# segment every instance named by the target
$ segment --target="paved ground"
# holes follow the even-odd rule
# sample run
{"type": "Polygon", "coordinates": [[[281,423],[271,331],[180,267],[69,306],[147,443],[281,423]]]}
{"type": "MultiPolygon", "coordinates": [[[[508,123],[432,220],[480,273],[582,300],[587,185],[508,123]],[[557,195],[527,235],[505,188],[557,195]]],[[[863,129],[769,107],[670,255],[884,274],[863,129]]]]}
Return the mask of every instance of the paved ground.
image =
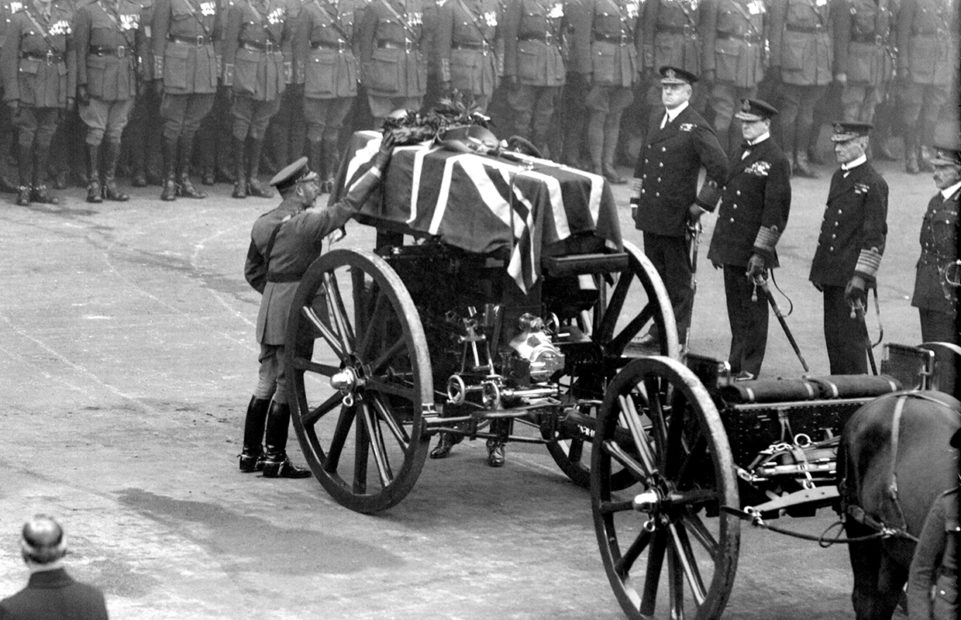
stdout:
{"type": "MultiPolygon", "coordinates": [[[[447,462],[429,462],[410,497],[386,514],[371,517],[354,514],[331,501],[315,480],[270,481],[236,472],[243,411],[256,378],[253,327],[259,297],[243,281],[242,268],[250,225],[274,201],[229,199],[229,187],[219,185],[209,200],[160,203],[157,188],[137,192],[128,204],[87,205],[78,190],[67,191],[61,206],[14,207],[10,195],[0,199],[0,241],[5,257],[0,275],[0,393],[5,398],[0,413],[0,596],[14,592],[26,579],[17,552],[17,530],[25,518],[39,510],[57,515],[67,527],[75,575],[104,586],[112,614],[117,618],[350,617],[561,618],[618,617],[620,613],[600,566],[586,491],[567,482],[543,449],[511,448],[505,469],[488,470],[480,443],[461,446],[447,462]]],[[[851,616],[846,551],[745,530],[739,572],[727,615],[734,618],[834,618],[851,616]]],[[[914,343],[920,338],[916,315],[909,305],[920,216],[934,188],[929,176],[909,177],[893,165],[881,166],[891,186],[889,243],[882,269],[881,298],[886,342],[914,343]]],[[[806,281],[827,189],[827,170],[822,181],[796,181],[791,221],[780,246],[783,266],[777,280],[795,303],[790,322],[815,373],[828,371],[820,334],[820,298],[806,281]]],[[[702,261],[692,349],[724,358],[728,343],[721,277],[702,261]]],[[[798,377],[801,368],[773,320],[766,374],[798,377]]],[[[826,510],[815,519],[787,520],[782,524],[819,534],[834,518],[826,510]]],[[[372,231],[352,225],[347,244],[370,248],[372,231]]],[[[626,238],[641,240],[628,225],[626,190],[617,189],[626,238]]],[[[706,255],[712,220],[708,217],[702,256],[706,255]]],[[[302,463],[292,437],[292,455],[302,463]]]]}

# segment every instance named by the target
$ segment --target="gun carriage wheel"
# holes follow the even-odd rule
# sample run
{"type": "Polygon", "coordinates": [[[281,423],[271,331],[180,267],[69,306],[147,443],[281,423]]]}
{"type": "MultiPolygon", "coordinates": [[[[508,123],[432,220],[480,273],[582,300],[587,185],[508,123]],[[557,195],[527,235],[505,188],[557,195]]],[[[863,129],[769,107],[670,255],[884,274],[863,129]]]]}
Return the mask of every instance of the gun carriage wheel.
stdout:
{"type": "Polygon", "coordinates": [[[401,279],[383,259],[371,252],[337,249],[324,254],[310,266],[296,292],[288,322],[287,373],[295,429],[310,469],[326,490],[341,504],[357,512],[371,513],[391,507],[403,499],[417,480],[427,455],[429,438],[424,432],[424,412],[433,410],[434,397],[431,367],[419,314],[401,279]]]}
{"type": "MultiPolygon", "coordinates": [[[[590,308],[573,318],[573,322],[591,337],[602,358],[595,363],[570,365],[570,373],[560,380],[569,386],[568,393],[580,414],[596,418],[607,385],[613,377],[631,358],[653,354],[679,359],[679,348],[676,326],[671,304],[665,288],[652,263],[635,245],[624,242],[624,260],[613,269],[591,274],[598,293],[596,301],[590,308]],[[656,343],[641,350],[635,342],[652,327],[657,336],[656,343]]],[[[575,483],[586,488],[591,484],[591,447],[593,430],[567,425],[545,434],[548,450],[561,470],[575,483]]],[[[563,276],[568,263],[573,271],[578,262],[577,255],[553,261],[547,260],[548,276],[563,276]]],[[[614,484],[632,484],[632,478],[626,472],[614,474],[614,484]]]]}
{"type": "Polygon", "coordinates": [[[706,389],[692,372],[677,361],[663,357],[647,357],[630,362],[611,382],[601,410],[592,455],[592,510],[603,564],[622,609],[631,618],[716,618],[722,613],[733,585],[739,546],[739,520],[718,508],[722,506],[740,507],[733,460],[720,416],[706,389]],[[632,483],[626,488],[611,475],[615,468],[629,473],[632,483]]]}

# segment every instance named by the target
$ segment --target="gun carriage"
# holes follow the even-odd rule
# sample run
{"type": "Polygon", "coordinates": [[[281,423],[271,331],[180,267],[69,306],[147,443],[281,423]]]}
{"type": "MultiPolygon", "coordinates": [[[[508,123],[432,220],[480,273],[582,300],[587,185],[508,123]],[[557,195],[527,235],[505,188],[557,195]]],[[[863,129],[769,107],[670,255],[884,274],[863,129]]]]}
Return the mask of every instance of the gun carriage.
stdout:
{"type": "MultiPolygon", "coordinates": [[[[477,152],[425,143],[396,148],[381,191],[354,218],[379,230],[376,251],[334,249],[323,254],[304,275],[293,302],[288,324],[288,373],[295,429],[311,471],[332,497],[351,510],[370,514],[394,506],[411,491],[427,458],[430,438],[445,431],[467,438],[543,443],[561,470],[574,482],[591,489],[596,534],[607,574],[624,612],[636,617],[718,617],[725,606],[736,573],[740,518],[727,508],[740,508],[758,518],[809,514],[836,501],[836,440],[847,417],[872,398],[904,388],[927,388],[935,371],[932,350],[898,347],[883,367],[894,375],[732,382],[725,363],[689,353],[682,364],[668,295],[651,264],[637,248],[622,240],[611,192],[601,177],[485,145],[477,152]],[[660,337],[655,350],[641,350],[633,342],[654,324],[660,337]]],[[[335,196],[350,184],[380,143],[377,132],[357,132],[341,169],[335,196]]]]}

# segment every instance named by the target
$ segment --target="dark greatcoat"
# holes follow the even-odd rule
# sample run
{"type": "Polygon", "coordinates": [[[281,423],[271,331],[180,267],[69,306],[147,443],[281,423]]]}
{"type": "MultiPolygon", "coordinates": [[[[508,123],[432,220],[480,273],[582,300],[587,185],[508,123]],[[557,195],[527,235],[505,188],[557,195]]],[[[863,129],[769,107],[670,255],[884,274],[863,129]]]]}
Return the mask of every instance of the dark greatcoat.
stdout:
{"type": "Polygon", "coordinates": [[[94,586],[78,582],[71,578],[63,568],[31,573],[27,587],[16,594],[0,601],[0,620],[47,620],[54,618],[61,620],[106,620],[108,616],[103,593],[94,586]]]}
{"type": "Polygon", "coordinates": [[[956,316],[958,297],[956,288],[946,284],[941,270],[956,261],[958,256],[959,231],[959,198],[961,190],[957,190],[944,202],[939,191],[931,200],[924,216],[920,234],[921,254],[916,266],[916,280],[911,304],[916,307],[956,316]]]}

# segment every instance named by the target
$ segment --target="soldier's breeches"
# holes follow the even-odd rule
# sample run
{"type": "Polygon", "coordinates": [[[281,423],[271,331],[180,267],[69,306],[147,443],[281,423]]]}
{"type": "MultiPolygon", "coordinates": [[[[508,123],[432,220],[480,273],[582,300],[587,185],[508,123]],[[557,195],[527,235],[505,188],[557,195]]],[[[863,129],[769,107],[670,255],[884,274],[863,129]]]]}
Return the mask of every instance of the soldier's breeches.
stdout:
{"type": "Polygon", "coordinates": [[[258,383],[253,395],[258,399],[268,400],[272,398],[280,403],[286,403],[286,383],[284,379],[284,347],[280,345],[270,345],[262,344],[259,359],[258,383]]]}
{"type": "Polygon", "coordinates": [[[723,270],[728,317],[732,335],[729,359],[732,375],[744,371],[750,372],[755,377],[759,375],[766,348],[769,316],[767,302],[762,292],[758,292],[756,300],[752,301],[754,286],[745,274],[746,268],[742,266],[724,265],[723,270]]]}
{"type": "Polygon", "coordinates": [[[961,346],[961,334],[959,334],[959,326],[952,314],[925,308],[919,308],[919,314],[921,329],[921,342],[946,342],[961,346]]]}
{"type": "Polygon", "coordinates": [[[814,122],[814,112],[816,103],[822,98],[827,90],[827,86],[802,86],[791,84],[783,84],[783,106],[779,115],[783,137],[783,150],[788,157],[792,156],[799,141],[806,138],[810,132],[814,122]]]}
{"type": "Polygon", "coordinates": [[[35,143],[39,146],[49,147],[58,124],[62,110],[57,108],[46,108],[20,107],[13,118],[14,125],[18,130],[18,144],[25,147],[32,147],[35,143]]]}
{"type": "Polygon", "coordinates": [[[80,106],[79,110],[81,119],[87,127],[86,142],[90,146],[100,145],[104,140],[116,142],[120,142],[123,130],[126,125],[134,102],[134,98],[112,101],[107,101],[91,98],[89,104],[80,106]]]}
{"type": "Polygon", "coordinates": [[[601,112],[606,114],[619,113],[625,109],[633,101],[633,91],[629,88],[609,86],[593,86],[588,93],[585,99],[585,106],[590,110],[594,112],[601,112]]]}
{"type": "Polygon", "coordinates": [[[195,94],[173,94],[165,93],[161,102],[160,111],[163,122],[163,139],[168,140],[176,140],[182,135],[193,136],[198,130],[202,121],[210,111],[213,105],[215,97],[215,93],[195,94]]]}
{"type": "Polygon", "coordinates": [[[865,340],[867,336],[864,328],[859,320],[851,318],[851,310],[844,297],[844,287],[823,285],[824,308],[823,327],[831,374],[867,374],[867,362],[865,340]]]}
{"type": "Polygon", "coordinates": [[[912,84],[908,88],[902,89],[901,98],[903,109],[903,119],[906,129],[918,132],[922,144],[930,144],[932,139],[935,126],[942,108],[948,99],[948,91],[946,86],[936,85],[912,84]]]}
{"type": "Polygon", "coordinates": [[[336,134],[342,126],[356,98],[315,99],[311,98],[305,98],[303,104],[304,115],[307,126],[307,137],[309,141],[314,142],[322,140],[326,129],[331,130],[336,134]]]}
{"type": "MultiPolygon", "coordinates": [[[[709,104],[714,114],[714,127],[717,133],[727,132],[731,126],[735,110],[742,99],[756,97],[757,87],[741,88],[729,83],[715,82],[710,93],[709,104]]],[[[726,149],[728,144],[722,144],[726,149]]]]}
{"type": "Polygon", "coordinates": [[[854,121],[873,122],[876,108],[881,101],[883,90],[879,87],[868,84],[847,84],[841,92],[842,116],[844,121],[854,121]]]}
{"type": "Polygon", "coordinates": [[[560,87],[540,87],[520,84],[517,88],[508,92],[508,104],[514,114],[514,129],[513,133],[526,138],[533,138],[535,142],[541,141],[548,135],[553,117],[556,99],[560,91],[560,87]]]}
{"type": "Polygon", "coordinates": [[[230,109],[233,117],[232,135],[239,140],[243,140],[249,137],[255,140],[263,140],[270,120],[280,110],[280,99],[276,98],[269,101],[257,101],[248,97],[236,96],[230,109]]]}
{"type": "Polygon", "coordinates": [[[691,271],[684,237],[671,237],[644,232],[644,253],[649,258],[661,277],[667,290],[675,315],[679,338],[683,340],[690,326],[693,304],[693,291],[691,287],[691,271]]]}

